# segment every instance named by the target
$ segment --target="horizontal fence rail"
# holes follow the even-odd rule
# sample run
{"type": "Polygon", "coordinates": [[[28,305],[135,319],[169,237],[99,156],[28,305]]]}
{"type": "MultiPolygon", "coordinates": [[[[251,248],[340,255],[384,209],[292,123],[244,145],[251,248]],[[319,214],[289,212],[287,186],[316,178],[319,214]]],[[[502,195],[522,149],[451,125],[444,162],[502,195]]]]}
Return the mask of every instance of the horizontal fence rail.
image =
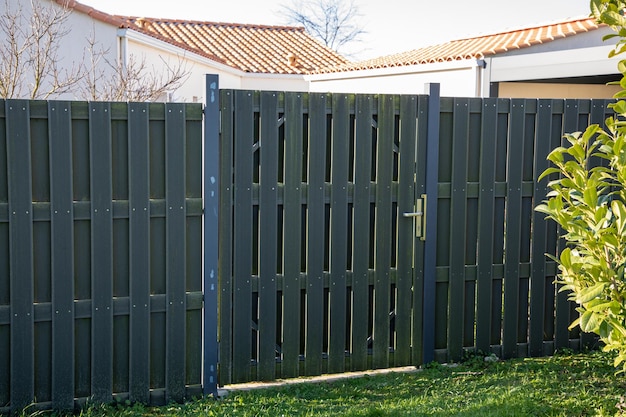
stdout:
{"type": "Polygon", "coordinates": [[[198,104],[97,103],[9,100],[0,102],[0,412],[18,410],[33,403],[38,408],[72,408],[88,401],[109,402],[115,399],[160,404],[201,394],[202,327],[202,107],[198,104]]]}

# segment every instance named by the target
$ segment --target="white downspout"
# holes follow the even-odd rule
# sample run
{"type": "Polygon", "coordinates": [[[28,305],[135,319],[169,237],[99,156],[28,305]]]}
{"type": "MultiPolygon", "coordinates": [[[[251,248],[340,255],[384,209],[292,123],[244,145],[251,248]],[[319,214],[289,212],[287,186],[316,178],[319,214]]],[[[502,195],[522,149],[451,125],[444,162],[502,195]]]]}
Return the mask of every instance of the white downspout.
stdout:
{"type": "Polygon", "coordinates": [[[480,98],[485,97],[485,90],[484,85],[487,62],[483,59],[477,59],[475,69],[475,96],[480,98]]]}

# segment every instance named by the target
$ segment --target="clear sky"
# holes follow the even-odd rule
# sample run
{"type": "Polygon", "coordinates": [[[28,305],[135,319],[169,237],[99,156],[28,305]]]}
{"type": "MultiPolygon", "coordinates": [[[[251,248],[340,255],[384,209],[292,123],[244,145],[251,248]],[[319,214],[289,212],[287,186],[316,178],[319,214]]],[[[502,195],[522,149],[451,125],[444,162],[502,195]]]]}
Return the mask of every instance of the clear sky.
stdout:
{"type": "MultiPolygon", "coordinates": [[[[360,21],[367,32],[363,37],[363,42],[353,47],[359,52],[356,58],[364,59],[413,49],[469,36],[494,33],[498,31],[589,15],[589,0],[450,0],[444,1],[428,0],[354,0],[361,15],[360,21]]],[[[289,0],[77,0],[82,3],[111,14],[196,20],[219,22],[265,24],[269,25],[286,23],[280,12],[282,4],[289,4],[289,0]]]]}

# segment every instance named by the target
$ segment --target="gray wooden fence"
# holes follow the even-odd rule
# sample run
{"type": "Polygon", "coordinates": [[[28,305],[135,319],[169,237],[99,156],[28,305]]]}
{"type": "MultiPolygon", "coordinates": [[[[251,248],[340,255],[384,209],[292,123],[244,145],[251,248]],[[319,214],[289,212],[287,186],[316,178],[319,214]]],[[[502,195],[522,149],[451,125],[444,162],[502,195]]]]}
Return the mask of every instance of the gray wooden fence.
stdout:
{"type": "Polygon", "coordinates": [[[202,108],[201,104],[93,103],[10,100],[0,102],[0,412],[15,411],[36,401],[38,407],[72,408],[88,399],[95,401],[130,400],[156,404],[183,399],[202,392],[202,207],[202,108]]]}
{"type": "Polygon", "coordinates": [[[593,344],[595,338],[567,328],[576,311],[553,283],[557,267],[543,256],[558,251],[557,229],[532,210],[546,195],[546,181],[536,182],[549,150],[560,144],[562,135],[605,120],[608,101],[440,98],[434,85],[430,95],[345,95],[219,90],[216,77],[209,77],[203,130],[203,108],[198,104],[90,103],[11,100],[0,102],[0,412],[15,411],[34,402],[38,408],[71,408],[88,400],[107,402],[118,399],[160,404],[210,392],[219,384],[460,359],[466,349],[477,349],[506,357],[548,355],[560,348],[579,348],[593,344]]]}

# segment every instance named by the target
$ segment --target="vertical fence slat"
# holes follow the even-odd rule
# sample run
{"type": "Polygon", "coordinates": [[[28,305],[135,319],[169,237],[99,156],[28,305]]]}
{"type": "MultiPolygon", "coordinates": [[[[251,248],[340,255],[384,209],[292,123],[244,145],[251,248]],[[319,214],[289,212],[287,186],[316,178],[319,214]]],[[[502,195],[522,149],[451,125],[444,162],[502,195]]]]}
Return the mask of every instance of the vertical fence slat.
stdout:
{"type": "Polygon", "coordinates": [[[376,181],[375,238],[374,243],[375,256],[374,309],[373,351],[373,368],[386,368],[389,364],[390,292],[391,232],[392,218],[391,214],[392,206],[392,192],[391,188],[393,167],[394,122],[394,96],[381,96],[379,100],[376,181]]]}
{"type": "Polygon", "coordinates": [[[0,413],[9,411],[10,397],[11,359],[10,326],[11,321],[10,308],[10,263],[11,259],[10,250],[10,216],[8,206],[9,197],[8,192],[7,129],[7,116],[6,112],[7,108],[5,100],[0,100],[0,309],[4,311],[0,316],[0,405],[0,413]]]}
{"type": "MultiPolygon", "coordinates": [[[[72,137],[73,201],[85,201],[89,212],[90,188],[90,156],[89,145],[90,141],[89,128],[89,103],[72,103],[72,137]]],[[[79,220],[75,209],[74,230],[74,296],[76,303],[87,303],[91,301],[92,294],[91,285],[91,215],[88,213],[79,220]]],[[[75,397],[87,397],[91,395],[91,346],[92,342],[91,329],[92,321],[88,314],[87,317],[77,318],[74,323],[75,331],[74,361],[75,365],[75,397]]]]}
{"type": "Polygon", "coordinates": [[[357,95],[356,100],[354,175],[353,217],[352,290],[352,323],[351,346],[351,364],[352,370],[365,370],[367,366],[367,349],[369,310],[369,303],[363,301],[369,298],[370,243],[372,239],[370,235],[370,197],[372,161],[372,96],[357,95]]]}
{"type": "Polygon", "coordinates": [[[165,138],[166,156],[165,160],[166,182],[166,283],[167,289],[166,304],[166,400],[182,402],[185,394],[185,338],[186,296],[185,223],[186,212],[185,205],[185,109],[183,104],[168,103],[165,107],[165,138]]]}
{"type": "Polygon", "coordinates": [[[328,371],[332,373],[342,372],[345,368],[346,327],[346,299],[347,295],[346,282],[348,231],[348,213],[347,198],[350,139],[350,126],[349,101],[347,96],[343,94],[335,94],[333,98],[333,128],[332,133],[331,170],[330,266],[329,335],[329,356],[328,371]]]}
{"type": "Polygon", "coordinates": [[[496,99],[497,111],[495,161],[495,179],[498,190],[495,195],[493,223],[494,231],[493,253],[494,275],[492,279],[491,318],[491,338],[490,345],[499,347],[496,351],[497,355],[502,355],[502,343],[503,281],[503,272],[505,241],[505,214],[506,192],[500,187],[507,182],[507,150],[510,125],[511,99],[496,99]]]}
{"type": "Polygon", "coordinates": [[[479,178],[480,188],[479,194],[478,243],[477,299],[476,318],[476,349],[488,354],[490,348],[492,291],[493,279],[492,281],[493,247],[494,197],[495,165],[497,125],[497,104],[496,99],[485,99],[482,111],[480,170],[479,178]]]}
{"type": "Polygon", "coordinates": [[[91,388],[94,402],[109,402],[112,397],[113,328],[113,309],[112,302],[113,290],[112,247],[113,243],[112,228],[111,122],[110,104],[101,102],[92,102],[89,107],[90,158],[91,222],[92,321],[92,365],[91,388]]]}
{"type": "Polygon", "coordinates": [[[150,241],[149,146],[149,108],[147,103],[129,103],[128,107],[129,139],[128,143],[129,163],[129,222],[130,234],[129,238],[130,286],[130,367],[129,396],[130,400],[146,403],[149,401],[150,385],[149,373],[150,369],[149,355],[145,355],[150,349],[150,247],[145,243],[150,241]]]}
{"type": "MultiPolygon", "coordinates": [[[[34,304],[52,303],[51,280],[51,226],[49,217],[42,219],[40,213],[41,202],[46,204],[50,201],[49,188],[49,144],[47,120],[47,102],[29,102],[30,120],[31,176],[32,188],[32,201],[37,203],[33,205],[33,245],[32,249],[34,278],[33,284],[34,292],[34,304]]],[[[46,317],[45,320],[37,319],[34,324],[34,383],[35,388],[34,397],[39,401],[50,401],[52,389],[51,384],[52,365],[51,360],[52,326],[51,317],[46,317]]],[[[49,207],[45,215],[49,214],[49,207]]]]}
{"type": "Polygon", "coordinates": [[[522,160],[524,140],[525,116],[525,101],[520,99],[512,99],[511,104],[511,116],[507,154],[507,181],[506,224],[504,278],[503,353],[504,358],[517,357],[517,332],[519,316],[518,314],[520,273],[519,269],[520,251],[520,242],[522,207],[522,160]]]}
{"type": "Polygon", "coordinates": [[[305,374],[310,375],[320,375],[322,368],[323,331],[324,307],[324,261],[325,239],[324,227],[325,221],[325,201],[324,197],[326,160],[326,105],[327,97],[323,94],[310,94],[309,99],[309,137],[308,146],[309,160],[307,209],[308,213],[307,222],[307,270],[306,293],[306,318],[307,324],[305,338],[305,374]]]}
{"type": "Polygon", "coordinates": [[[303,145],[303,99],[301,93],[285,93],[285,155],[284,196],[283,263],[283,324],[282,347],[282,362],[281,371],[283,377],[295,377],[299,375],[301,303],[301,286],[300,282],[302,249],[302,203],[303,145]]]}
{"type": "Polygon", "coordinates": [[[454,104],[452,156],[450,239],[451,249],[449,263],[450,267],[449,278],[449,296],[448,333],[447,340],[448,358],[454,361],[460,360],[462,356],[465,295],[465,256],[467,193],[466,187],[467,181],[467,140],[469,133],[469,99],[455,99],[454,104]]]}
{"type": "Polygon", "coordinates": [[[74,261],[73,197],[72,182],[71,104],[66,102],[48,102],[49,130],[50,186],[51,203],[52,285],[52,396],[53,405],[60,409],[69,409],[74,407],[74,261]]]}
{"type": "Polygon", "coordinates": [[[534,142],[536,134],[536,124],[537,100],[526,100],[524,104],[526,110],[524,134],[523,138],[524,142],[521,154],[522,162],[522,179],[525,189],[529,189],[530,193],[523,191],[522,198],[520,223],[521,227],[518,239],[520,243],[519,259],[520,265],[520,278],[518,298],[518,318],[517,335],[518,351],[516,356],[527,356],[529,347],[529,315],[530,307],[529,303],[531,266],[531,246],[533,207],[533,195],[534,191],[532,187],[535,180],[533,169],[534,142]]]}
{"type": "Polygon", "coordinates": [[[165,168],[166,153],[164,104],[151,104],[149,108],[150,140],[149,146],[150,162],[150,194],[151,198],[150,241],[150,261],[151,279],[150,283],[151,299],[150,330],[150,385],[155,388],[151,393],[151,402],[161,404],[165,402],[166,370],[166,324],[165,297],[167,292],[166,285],[166,264],[167,260],[166,243],[166,214],[165,210],[166,188],[166,175],[165,168]],[[156,308],[158,299],[161,308],[156,308]]]}
{"type": "Polygon", "coordinates": [[[400,98],[400,128],[398,188],[398,229],[397,278],[396,283],[397,295],[395,321],[396,343],[394,362],[395,366],[411,365],[411,348],[412,342],[411,331],[413,295],[412,291],[413,283],[413,268],[414,248],[413,243],[415,239],[414,228],[414,218],[403,217],[403,213],[416,212],[415,199],[416,166],[417,126],[417,97],[405,95],[400,98]]]}
{"type": "Polygon", "coordinates": [[[219,384],[224,385],[232,382],[233,364],[232,348],[233,344],[233,236],[233,155],[234,149],[233,126],[233,106],[234,92],[225,90],[220,92],[221,127],[220,156],[220,192],[219,225],[219,292],[219,384]]]}
{"type": "MultiPolygon", "coordinates": [[[[533,215],[532,226],[531,270],[530,285],[529,352],[530,356],[540,356],[544,354],[543,344],[544,338],[544,329],[546,274],[546,261],[545,254],[547,250],[547,221],[542,213],[535,211],[533,215]]],[[[546,199],[548,178],[538,181],[538,177],[549,165],[546,157],[550,151],[552,128],[552,100],[539,100],[536,121],[537,125],[534,150],[534,170],[533,174],[534,184],[534,193],[533,208],[546,199]]]]}
{"type": "MultiPolygon", "coordinates": [[[[185,320],[181,325],[186,325],[185,366],[185,397],[190,398],[203,394],[217,394],[216,378],[217,374],[217,283],[217,206],[219,197],[217,179],[209,191],[207,199],[203,199],[203,185],[205,181],[203,174],[213,175],[210,170],[203,169],[203,139],[210,131],[203,131],[203,110],[201,105],[188,103],[184,105],[185,147],[185,203],[186,207],[185,220],[185,239],[186,243],[184,256],[186,268],[185,275],[186,279],[185,292],[186,305],[185,312],[185,320]],[[215,233],[212,239],[203,240],[203,219],[213,219],[215,233]],[[209,324],[213,325],[205,331],[203,317],[204,312],[213,313],[209,324]],[[204,269],[208,274],[209,286],[204,286],[203,262],[211,262],[204,269]],[[204,335],[212,341],[208,345],[213,349],[205,352],[203,348],[204,335]],[[203,391],[204,375],[208,381],[203,391]],[[207,257],[203,256],[203,250],[209,251],[207,257]],[[213,282],[210,281],[213,269],[213,282]],[[213,382],[209,381],[212,374],[213,382]],[[207,373],[203,374],[205,368],[207,373]]],[[[218,139],[215,139],[215,160],[220,156],[217,149],[218,139]]],[[[215,104],[215,120],[218,120],[218,108],[215,104]]],[[[212,165],[214,174],[218,168],[217,163],[212,165]]],[[[211,94],[206,96],[210,100],[211,94]]]]}
{"type": "MultiPolygon", "coordinates": [[[[414,267],[412,313],[412,334],[411,338],[412,352],[411,364],[417,366],[424,363],[424,296],[425,274],[425,240],[420,239],[414,239],[413,262],[414,267]]],[[[419,197],[427,194],[426,181],[427,162],[428,128],[428,109],[430,96],[420,95],[417,99],[418,103],[417,116],[416,146],[415,155],[416,160],[415,183],[415,195],[419,197]]],[[[423,210],[427,214],[428,197],[423,204],[423,210]]],[[[427,240],[429,237],[426,233],[426,227],[424,223],[422,232],[427,240]]]]}
{"type": "Polygon", "coordinates": [[[11,340],[11,373],[10,385],[11,408],[16,412],[31,403],[34,399],[34,343],[33,300],[34,294],[33,281],[34,277],[33,264],[33,230],[30,132],[29,125],[30,121],[29,102],[24,100],[10,100],[5,103],[6,113],[9,212],[11,320],[10,330],[11,340]]]}
{"type": "Polygon", "coordinates": [[[277,263],[277,199],[278,177],[278,98],[276,92],[261,92],[260,161],[260,195],[259,199],[260,223],[260,243],[259,296],[259,348],[258,379],[263,380],[270,380],[276,378],[276,343],[277,287],[276,283],[277,263]]]}
{"type": "MultiPolygon", "coordinates": [[[[129,181],[128,144],[129,140],[128,117],[128,105],[124,103],[111,103],[112,118],[111,122],[112,134],[112,198],[114,202],[113,208],[116,214],[113,218],[113,255],[112,269],[113,273],[113,298],[129,300],[130,295],[130,239],[128,218],[120,218],[119,211],[120,203],[129,201],[129,181]]],[[[127,310],[121,315],[118,307],[113,317],[113,350],[112,393],[129,392],[130,368],[130,328],[130,315],[127,310]]],[[[128,215],[127,206],[123,217],[128,215]]],[[[114,303],[114,308],[120,304],[114,303]]]]}
{"type": "Polygon", "coordinates": [[[470,111],[469,122],[467,161],[466,210],[466,240],[464,256],[465,260],[465,282],[463,342],[464,348],[475,347],[476,339],[476,303],[477,281],[478,223],[479,211],[478,213],[480,170],[480,148],[482,136],[482,121],[483,99],[470,99],[469,104],[470,111]]]}
{"type": "MultiPolygon", "coordinates": [[[[218,345],[217,338],[217,229],[219,194],[217,190],[217,176],[218,163],[212,164],[213,171],[203,169],[203,160],[204,138],[210,131],[203,131],[203,111],[202,106],[187,103],[185,107],[185,151],[186,214],[185,218],[186,230],[185,236],[186,242],[185,252],[186,276],[185,296],[186,300],[185,318],[186,332],[185,371],[185,397],[190,398],[201,394],[218,395],[216,386],[218,345]],[[207,219],[213,221],[215,233],[208,234],[214,238],[203,239],[204,234],[203,221],[207,219]],[[203,187],[205,180],[203,174],[209,175],[208,182],[212,183],[210,176],[215,175],[212,189],[209,189],[207,199],[202,199],[205,194],[203,187]],[[205,328],[204,313],[212,313],[209,324],[214,328],[205,328]],[[207,344],[211,349],[207,351],[203,350],[205,337],[211,341],[207,344]],[[209,284],[205,286],[205,276],[202,271],[207,271],[209,284]],[[209,251],[209,255],[203,256],[203,250],[209,251]]],[[[216,137],[214,146],[215,160],[219,158],[218,145],[219,141],[216,137]]],[[[218,107],[216,102],[214,121],[219,119],[218,107]]],[[[209,104],[211,94],[207,94],[209,104]]]]}
{"type": "Polygon", "coordinates": [[[236,128],[234,140],[235,153],[234,160],[235,187],[234,194],[235,211],[234,218],[234,250],[233,297],[233,382],[248,381],[250,377],[251,345],[251,327],[252,307],[251,303],[252,245],[252,175],[254,130],[253,109],[253,97],[251,92],[241,91],[235,91],[235,124],[236,128]]]}

